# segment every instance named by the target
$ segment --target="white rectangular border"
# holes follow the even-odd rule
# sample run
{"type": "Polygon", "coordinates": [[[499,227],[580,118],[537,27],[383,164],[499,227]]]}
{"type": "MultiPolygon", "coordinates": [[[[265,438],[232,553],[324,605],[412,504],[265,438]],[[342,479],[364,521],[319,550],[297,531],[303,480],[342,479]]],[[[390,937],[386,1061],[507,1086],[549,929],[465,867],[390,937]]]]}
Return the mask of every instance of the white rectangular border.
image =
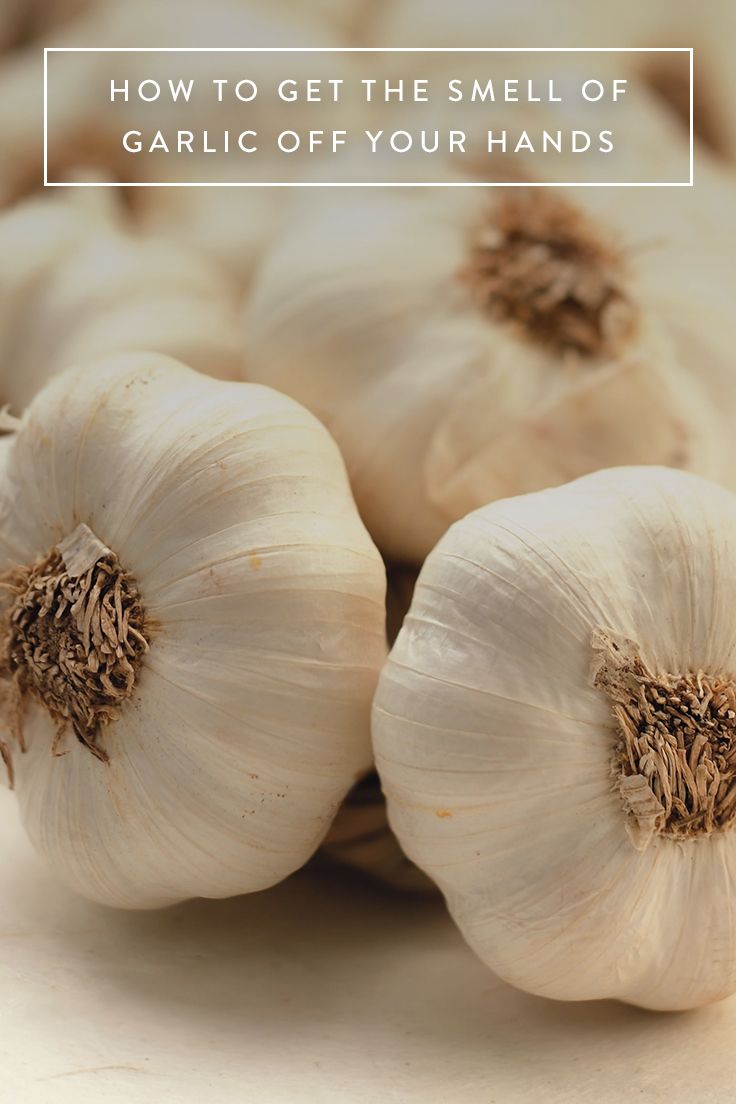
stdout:
{"type": "Polygon", "coordinates": [[[489,187],[545,187],[674,188],[694,186],[694,47],[446,47],[339,47],[49,47],[44,47],[43,102],[43,187],[91,187],[106,188],[129,187],[257,187],[289,188],[356,187],[468,187],[472,188],[489,187]],[[474,181],[452,182],[250,182],[246,181],[232,182],[49,182],[48,177],[48,54],[53,53],[234,53],[298,53],[596,53],[688,53],[690,82],[689,97],[689,134],[690,172],[688,181],[664,182],[521,182],[517,181],[479,182],[474,181]]]}

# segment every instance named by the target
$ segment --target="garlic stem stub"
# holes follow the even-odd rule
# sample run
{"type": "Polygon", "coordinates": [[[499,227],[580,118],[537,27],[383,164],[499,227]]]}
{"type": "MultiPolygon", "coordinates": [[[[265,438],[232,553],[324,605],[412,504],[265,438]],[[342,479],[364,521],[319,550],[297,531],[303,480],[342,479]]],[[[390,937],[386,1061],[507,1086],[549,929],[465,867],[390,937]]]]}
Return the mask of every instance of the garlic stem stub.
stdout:
{"type": "Polygon", "coordinates": [[[89,898],[116,906],[148,909],[194,896],[220,897],[267,888],[304,864],[319,845],[350,786],[370,767],[369,706],[384,654],[384,567],[354,508],[340,454],[320,423],[290,399],[260,386],[212,380],[158,354],[118,356],[63,373],[37,396],[2,450],[0,493],[0,666],[5,737],[2,750],[30,839],[62,880],[89,898]]]}
{"type": "Polygon", "coordinates": [[[51,754],[57,754],[69,728],[89,751],[104,763],[110,760],[97,740],[105,726],[119,717],[120,707],[132,694],[143,656],[150,649],[143,606],[134,580],[123,570],[116,555],[99,541],[83,523],[47,555],[28,568],[14,570],[5,582],[13,598],[8,623],[3,674],[14,682],[10,725],[20,747],[24,751],[22,715],[25,697],[36,698],[57,725],[51,754]]]}
{"type": "Polygon", "coordinates": [[[736,598],[736,496],[694,475],[650,466],[601,471],[561,487],[486,505],[453,526],[426,560],[408,616],[381,676],[372,714],[374,747],[392,827],[408,856],[438,883],[467,942],[500,977],[534,994],[566,1000],[613,998],[656,1010],[686,1009],[724,998],[736,990],[736,897],[736,634],[732,612],[736,598]]]}
{"type": "Polygon", "coordinates": [[[537,188],[490,195],[459,188],[360,196],[307,198],[265,260],[246,305],[243,327],[247,377],[290,394],[321,418],[342,448],[358,507],[379,548],[389,558],[418,565],[451,523],[489,501],[559,485],[592,471],[624,464],[658,464],[690,470],[717,480],[732,478],[729,429],[718,413],[727,399],[717,382],[731,375],[730,359],[714,345],[705,356],[692,350],[700,300],[693,295],[692,267],[708,257],[707,233],[692,254],[683,231],[671,224],[655,250],[637,199],[581,198],[537,188]]]}

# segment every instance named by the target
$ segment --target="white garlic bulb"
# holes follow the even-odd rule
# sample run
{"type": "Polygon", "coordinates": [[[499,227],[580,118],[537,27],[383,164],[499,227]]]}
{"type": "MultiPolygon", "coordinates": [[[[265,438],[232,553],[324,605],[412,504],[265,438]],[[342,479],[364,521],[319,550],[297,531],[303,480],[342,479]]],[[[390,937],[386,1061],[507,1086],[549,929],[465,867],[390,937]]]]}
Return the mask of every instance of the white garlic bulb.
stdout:
{"type": "Polygon", "coordinates": [[[719,999],[736,990],[733,877],[736,873],[736,640],[731,612],[736,596],[736,496],[694,475],[657,468],[623,468],[589,475],[566,486],[488,505],[454,525],[425,562],[408,616],[380,680],[373,713],[374,748],[394,830],[408,855],[438,882],[467,941],[498,974],[520,988],[548,997],[575,1000],[612,997],[655,1009],[684,1009],[719,999]]]}
{"type": "Polygon", "coordinates": [[[384,653],[384,568],[354,508],[340,454],[321,424],[286,397],[257,386],[212,380],[158,355],[138,353],[67,372],[50,383],[28,408],[13,442],[0,482],[0,567],[4,574],[2,625],[5,727],[15,735],[10,749],[21,814],[30,838],[61,878],[89,898],[123,907],[155,907],[193,896],[219,897],[266,888],[301,866],[320,844],[347,790],[370,766],[369,708],[384,653]]]}
{"type": "Polygon", "coordinates": [[[237,319],[237,295],[227,278],[198,252],[181,244],[139,238],[88,205],[59,201],[29,200],[0,215],[0,401],[19,413],[47,380],[68,365],[109,353],[147,349],[175,356],[197,369],[228,379],[241,375],[242,357],[237,319]]]}
{"type": "MultiPolygon", "coordinates": [[[[232,129],[232,148],[237,149],[237,137],[245,128],[258,131],[260,150],[276,149],[276,136],[284,127],[284,112],[274,112],[274,97],[262,92],[251,104],[240,101],[232,91],[241,79],[252,79],[261,90],[272,90],[284,56],[260,52],[220,52],[216,60],[205,48],[234,43],[252,47],[305,48],[289,55],[288,74],[303,89],[305,81],[321,73],[345,81],[354,70],[348,54],[310,54],[308,47],[340,47],[339,37],[296,10],[281,11],[245,0],[156,0],[117,0],[113,3],[96,3],[44,40],[44,46],[89,48],[59,68],[50,65],[47,157],[50,180],[67,180],[69,164],[90,163],[106,169],[106,179],[123,181],[166,180],[176,163],[201,154],[201,163],[208,162],[212,180],[221,179],[220,164],[236,164],[243,180],[273,181],[276,174],[304,172],[305,158],[299,153],[287,158],[276,151],[275,162],[263,154],[255,165],[245,154],[224,155],[223,132],[232,129]],[[147,105],[134,94],[140,82],[152,78],[151,55],[134,51],[140,47],[160,47],[163,43],[172,53],[155,56],[155,77],[166,90],[167,81],[194,80],[193,92],[183,113],[182,102],[163,98],[147,105]],[[118,98],[112,111],[108,96],[111,76],[109,54],[98,52],[100,47],[133,49],[125,59],[125,76],[133,93],[127,103],[118,98]],[[141,130],[146,152],[134,154],[125,150],[121,138],[128,129],[141,130]],[[176,153],[176,135],[182,127],[196,135],[192,151],[176,153]],[[173,152],[150,152],[149,147],[159,129],[173,152]],[[209,91],[215,78],[229,81],[221,104],[209,91]],[[186,66],[177,50],[196,44],[203,51],[186,54],[186,66]],[[209,132],[208,145],[221,153],[204,156],[203,131],[209,132]]],[[[34,42],[0,70],[0,203],[22,193],[42,180],[43,150],[42,100],[37,93],[43,82],[43,55],[34,42]]],[[[288,105],[289,126],[302,131],[314,125],[315,105],[302,98],[288,105]]],[[[330,109],[335,128],[353,118],[354,107],[342,100],[330,109]]]]}
{"type": "MultiPolygon", "coordinates": [[[[712,365],[688,357],[689,346],[672,329],[668,297],[679,302],[699,263],[706,267],[705,245],[687,253],[679,227],[653,249],[640,207],[608,197],[575,200],[542,190],[490,194],[454,189],[335,197],[305,203],[266,257],[246,305],[244,328],[247,376],[295,396],[323,420],[342,448],[360,512],[382,551],[393,558],[420,562],[451,521],[489,500],[561,483],[598,468],[625,463],[661,463],[724,479],[732,468],[725,456],[732,433],[722,432],[707,388],[712,365]],[[655,289],[649,272],[668,270],[655,289]]],[[[730,391],[717,400],[733,415],[730,391]]],[[[697,327],[697,311],[681,324],[697,327]]]]}
{"type": "MultiPolygon", "coordinates": [[[[247,288],[263,255],[280,228],[289,204],[281,189],[254,188],[156,187],[132,190],[136,229],[145,236],[158,237],[195,248],[220,267],[240,290],[247,288]]],[[[233,181],[240,178],[236,163],[228,162],[223,168],[221,179],[233,181]]],[[[193,180],[208,179],[207,169],[200,170],[198,158],[189,168],[193,180]]],[[[176,166],[176,172],[181,174],[181,166],[176,166]]]]}
{"type": "MultiPolygon", "coordinates": [[[[736,113],[734,109],[734,69],[731,58],[736,16],[731,0],[709,0],[706,9],[687,0],[650,0],[645,4],[591,4],[583,0],[561,0],[545,7],[533,0],[494,0],[494,4],[482,6],[475,0],[457,0],[450,6],[442,0],[398,0],[379,11],[374,30],[374,40],[395,47],[464,47],[471,41],[485,41],[496,47],[601,47],[640,48],[642,53],[599,54],[594,60],[597,71],[611,58],[620,76],[644,79],[689,129],[689,89],[688,62],[669,52],[652,52],[650,48],[694,48],[697,74],[694,102],[694,130],[704,143],[732,157],[736,156],[736,113]]],[[[441,53],[424,57],[424,69],[443,65],[448,56],[441,53]]]]}

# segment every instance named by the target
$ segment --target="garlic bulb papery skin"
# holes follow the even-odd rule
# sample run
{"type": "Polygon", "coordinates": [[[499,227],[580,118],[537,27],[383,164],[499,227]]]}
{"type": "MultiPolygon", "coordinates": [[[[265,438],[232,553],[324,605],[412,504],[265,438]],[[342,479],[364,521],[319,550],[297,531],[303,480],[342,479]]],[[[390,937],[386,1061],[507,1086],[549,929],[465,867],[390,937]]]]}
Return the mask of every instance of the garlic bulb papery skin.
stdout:
{"type": "Polygon", "coordinates": [[[410,612],[381,676],[373,710],[373,745],[393,828],[408,856],[438,883],[464,936],[485,963],[511,984],[542,996],[570,1000],[615,998],[655,1010],[686,1009],[725,997],[736,989],[733,880],[736,873],[736,637],[731,611],[736,595],[736,496],[692,474],[650,467],[622,468],[591,474],[566,486],[488,505],[455,524],[429,556],[420,575],[410,612]]]}
{"type": "Polygon", "coordinates": [[[139,353],[68,371],[49,384],[30,405],[13,442],[0,489],[0,565],[10,588],[3,591],[4,728],[14,733],[11,750],[20,813],[32,842],[67,884],[95,901],[128,908],[151,908],[194,896],[221,897],[268,888],[302,865],[318,847],[347,791],[370,767],[369,707],[384,654],[384,567],[355,510],[339,451],[319,422],[287,397],[257,386],[212,380],[161,356],[139,353]]]}
{"type": "MultiPolygon", "coordinates": [[[[359,510],[379,547],[389,558],[419,563],[451,522],[492,499],[559,484],[596,469],[626,463],[662,463],[720,479],[728,475],[724,444],[700,380],[710,366],[688,363],[658,313],[648,305],[652,292],[640,258],[651,244],[646,224],[629,225],[627,200],[608,204],[617,213],[589,215],[585,206],[550,189],[496,193],[450,189],[382,193],[378,191],[306,202],[267,255],[246,304],[243,327],[247,376],[292,395],[325,422],[343,451],[359,510]]],[[[685,259],[676,237],[659,248],[669,259],[672,283],[692,280],[692,268],[680,277],[685,259]]]]}
{"type": "Polygon", "coordinates": [[[197,251],[182,244],[144,239],[113,223],[102,211],[65,201],[29,200],[0,215],[0,402],[7,403],[19,414],[42,385],[63,368],[102,355],[144,348],[180,358],[196,369],[225,378],[238,378],[243,370],[238,321],[238,296],[233,282],[197,251]]]}

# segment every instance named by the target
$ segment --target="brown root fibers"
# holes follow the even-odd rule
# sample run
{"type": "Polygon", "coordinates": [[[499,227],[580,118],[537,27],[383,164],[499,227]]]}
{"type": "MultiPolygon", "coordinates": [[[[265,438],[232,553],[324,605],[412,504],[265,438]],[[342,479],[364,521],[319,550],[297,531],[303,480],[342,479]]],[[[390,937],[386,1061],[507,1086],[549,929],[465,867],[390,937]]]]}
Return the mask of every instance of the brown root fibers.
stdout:
{"type": "Polygon", "coordinates": [[[621,255],[604,241],[578,210],[556,197],[545,196],[541,190],[499,201],[474,242],[469,262],[461,274],[477,302],[495,321],[514,323],[526,337],[558,354],[573,352],[587,358],[617,354],[635,326],[637,311],[621,286],[621,255]]]}
{"type": "MultiPolygon", "coordinates": [[[[98,541],[99,555],[88,555],[80,570],[70,570],[58,545],[30,566],[11,570],[1,580],[9,598],[0,625],[0,673],[8,682],[5,705],[10,719],[10,731],[18,746],[23,749],[22,713],[24,701],[30,697],[45,707],[57,727],[52,751],[58,755],[60,742],[69,727],[80,741],[98,760],[107,761],[107,754],[98,742],[102,729],[119,716],[121,706],[132,693],[143,656],[148,648],[144,611],[134,579],[123,570],[116,555],[98,541]]],[[[12,777],[12,765],[7,745],[0,752],[12,777]]]]}
{"type": "Polygon", "coordinates": [[[643,847],[653,833],[676,839],[704,836],[729,827],[736,818],[736,686],[730,678],[698,672],[676,674],[652,673],[642,661],[637,644],[601,630],[594,634],[593,647],[596,657],[593,684],[609,696],[620,737],[614,752],[614,770],[627,812],[635,822],[643,847]]]}

